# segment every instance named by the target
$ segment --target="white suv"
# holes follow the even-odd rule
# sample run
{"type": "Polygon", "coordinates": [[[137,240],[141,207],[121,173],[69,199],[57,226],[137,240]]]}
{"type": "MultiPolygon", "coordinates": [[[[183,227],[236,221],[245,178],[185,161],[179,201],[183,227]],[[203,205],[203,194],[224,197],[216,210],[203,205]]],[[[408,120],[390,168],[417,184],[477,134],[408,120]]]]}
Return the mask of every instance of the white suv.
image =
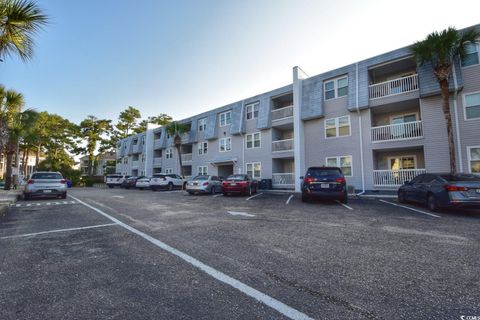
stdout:
{"type": "Polygon", "coordinates": [[[121,186],[121,185],[125,179],[129,178],[129,176],[125,175],[115,174],[111,174],[106,176],[106,184],[109,188],[113,188],[116,186],[121,186]]]}
{"type": "Polygon", "coordinates": [[[151,179],[150,182],[150,188],[154,191],[161,189],[172,190],[175,188],[182,188],[184,185],[184,181],[179,175],[173,174],[154,174],[151,179]]]}

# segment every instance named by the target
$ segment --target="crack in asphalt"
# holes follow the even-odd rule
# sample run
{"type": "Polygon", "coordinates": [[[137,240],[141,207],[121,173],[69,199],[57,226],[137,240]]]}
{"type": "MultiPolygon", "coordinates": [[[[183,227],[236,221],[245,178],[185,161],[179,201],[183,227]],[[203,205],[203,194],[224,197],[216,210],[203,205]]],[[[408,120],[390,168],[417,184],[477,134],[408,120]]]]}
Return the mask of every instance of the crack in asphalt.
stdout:
{"type": "Polygon", "coordinates": [[[338,306],[340,306],[355,312],[361,315],[367,319],[372,320],[380,319],[371,312],[353,304],[349,302],[338,297],[333,296],[314,290],[282,277],[270,272],[265,272],[266,275],[275,280],[279,282],[287,285],[294,288],[298,291],[305,292],[326,302],[338,306]]]}

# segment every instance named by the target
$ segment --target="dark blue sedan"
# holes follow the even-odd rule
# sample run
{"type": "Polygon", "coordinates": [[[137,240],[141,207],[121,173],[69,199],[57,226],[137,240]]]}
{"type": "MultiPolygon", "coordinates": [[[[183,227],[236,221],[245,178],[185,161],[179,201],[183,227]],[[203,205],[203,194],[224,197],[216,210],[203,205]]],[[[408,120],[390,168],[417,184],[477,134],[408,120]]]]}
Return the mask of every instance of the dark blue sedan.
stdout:
{"type": "Polygon", "coordinates": [[[461,173],[453,175],[451,174],[437,174],[428,173],[419,175],[410,181],[406,181],[398,190],[398,200],[400,203],[411,201],[424,204],[432,211],[436,211],[441,208],[452,207],[467,207],[480,208],[480,176],[469,174],[461,173]]]}

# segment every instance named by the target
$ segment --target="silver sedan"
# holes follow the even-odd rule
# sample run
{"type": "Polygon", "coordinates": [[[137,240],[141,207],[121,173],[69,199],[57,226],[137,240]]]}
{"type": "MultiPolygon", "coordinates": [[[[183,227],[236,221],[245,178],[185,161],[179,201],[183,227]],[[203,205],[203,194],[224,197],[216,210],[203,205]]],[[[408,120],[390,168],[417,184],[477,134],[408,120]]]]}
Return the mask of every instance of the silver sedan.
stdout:
{"type": "Polygon", "coordinates": [[[208,175],[201,175],[195,177],[186,183],[186,191],[191,195],[198,193],[207,193],[214,194],[218,192],[222,192],[222,186],[220,178],[216,176],[208,175]]]}
{"type": "Polygon", "coordinates": [[[67,186],[66,181],[59,172],[34,172],[25,186],[24,193],[24,199],[27,200],[33,197],[44,197],[49,196],[60,197],[65,199],[67,195],[67,186]]]}

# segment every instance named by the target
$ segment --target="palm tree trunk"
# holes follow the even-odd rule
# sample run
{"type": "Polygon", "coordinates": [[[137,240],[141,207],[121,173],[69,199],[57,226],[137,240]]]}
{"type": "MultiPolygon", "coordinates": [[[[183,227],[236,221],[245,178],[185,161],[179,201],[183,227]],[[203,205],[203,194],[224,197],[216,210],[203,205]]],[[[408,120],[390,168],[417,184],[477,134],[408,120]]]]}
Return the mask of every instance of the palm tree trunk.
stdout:
{"type": "Polygon", "coordinates": [[[24,163],[24,176],[25,178],[28,174],[28,169],[29,153],[30,151],[27,147],[26,151],[26,155],[24,163]]]}
{"type": "Polygon", "coordinates": [[[9,190],[11,189],[12,179],[12,164],[13,160],[14,150],[8,150],[6,153],[6,166],[5,183],[4,190],[9,190]]]}
{"type": "Polygon", "coordinates": [[[39,164],[39,159],[41,150],[41,146],[43,145],[40,144],[38,145],[37,146],[36,153],[35,166],[35,170],[36,170],[39,164]]]}
{"type": "Polygon", "coordinates": [[[178,154],[179,163],[180,167],[180,174],[182,177],[182,178],[184,177],[184,173],[182,160],[181,145],[180,143],[180,145],[176,145],[177,150],[178,154]]]}
{"type": "Polygon", "coordinates": [[[450,172],[455,175],[456,171],[456,161],[454,141],[453,134],[452,120],[451,116],[449,100],[449,84],[447,79],[445,79],[440,81],[441,94],[442,100],[442,105],[444,116],[446,121],[447,133],[447,137],[449,153],[450,161],[450,172]]]}
{"type": "Polygon", "coordinates": [[[26,176],[26,157],[27,149],[25,148],[23,149],[22,158],[22,175],[25,176],[26,176]]]}

